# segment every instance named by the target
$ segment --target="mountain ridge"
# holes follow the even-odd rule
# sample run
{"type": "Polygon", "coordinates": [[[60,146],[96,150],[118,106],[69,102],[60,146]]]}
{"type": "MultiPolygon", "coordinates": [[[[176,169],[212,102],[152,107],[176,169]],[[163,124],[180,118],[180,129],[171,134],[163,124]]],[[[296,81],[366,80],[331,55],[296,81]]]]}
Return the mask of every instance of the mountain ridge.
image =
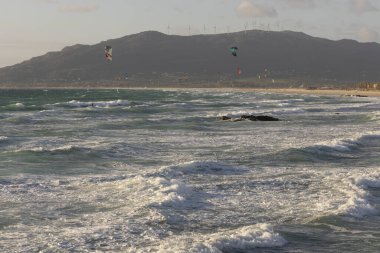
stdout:
{"type": "Polygon", "coordinates": [[[128,85],[135,83],[147,83],[166,84],[180,82],[184,83],[209,82],[250,82],[254,83],[277,80],[311,80],[316,81],[331,80],[341,82],[380,81],[380,43],[362,43],[352,40],[344,39],[336,41],[311,36],[301,32],[285,31],[280,32],[256,30],[249,30],[232,33],[216,34],[204,34],[188,36],[169,35],[154,31],[146,31],[100,42],[93,45],[77,44],[65,47],[61,50],[44,54],[11,66],[0,68],[0,84],[23,84],[46,83],[54,85],[60,83],[124,83],[128,85]],[[104,45],[109,45],[113,47],[113,62],[107,62],[104,58],[104,45]],[[230,46],[235,46],[239,48],[237,57],[233,57],[229,51],[230,46]],[[236,68],[242,68],[243,75],[236,75],[236,68]],[[128,72],[129,80],[124,79],[124,74],[128,72]]]}

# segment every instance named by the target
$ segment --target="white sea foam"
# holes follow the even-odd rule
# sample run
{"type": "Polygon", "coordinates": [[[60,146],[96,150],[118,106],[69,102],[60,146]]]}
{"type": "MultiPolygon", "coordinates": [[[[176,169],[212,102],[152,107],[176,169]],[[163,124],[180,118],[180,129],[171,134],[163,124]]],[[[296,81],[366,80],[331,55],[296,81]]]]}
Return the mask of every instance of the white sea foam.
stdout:
{"type": "Polygon", "coordinates": [[[373,201],[376,201],[367,189],[370,188],[380,188],[380,173],[379,169],[372,169],[376,171],[362,170],[364,171],[345,172],[339,173],[335,175],[327,177],[331,182],[331,186],[337,190],[335,194],[337,197],[329,200],[332,210],[334,214],[356,218],[362,218],[366,216],[377,215],[378,211],[375,206],[373,201]]]}
{"type": "Polygon", "coordinates": [[[166,179],[162,177],[147,177],[139,175],[140,176],[131,176],[95,177],[85,181],[86,182],[78,182],[86,191],[90,192],[96,189],[98,196],[102,195],[103,197],[107,197],[112,191],[112,196],[118,198],[126,197],[131,204],[130,208],[147,207],[156,207],[158,208],[162,206],[169,207],[180,207],[186,204],[187,201],[191,202],[191,198],[198,196],[192,189],[179,180],[173,179],[166,179]]]}
{"type": "Polygon", "coordinates": [[[373,173],[368,175],[367,175],[364,177],[358,177],[354,179],[356,184],[357,185],[364,189],[373,188],[380,188],[380,174],[373,173]]]}
{"type": "Polygon", "coordinates": [[[233,166],[219,162],[213,161],[193,161],[189,162],[183,163],[177,165],[161,167],[160,172],[172,177],[186,175],[191,174],[208,175],[206,174],[225,175],[230,175],[241,174],[246,172],[249,170],[245,167],[241,166],[233,166]]]}
{"type": "MultiPolygon", "coordinates": [[[[128,199],[128,195],[123,199],[108,201],[110,197],[109,195],[105,198],[97,193],[97,189],[92,189],[91,194],[84,189],[81,189],[85,191],[74,195],[70,194],[70,190],[61,195],[57,192],[53,194],[43,194],[38,200],[38,205],[41,210],[35,217],[39,217],[47,222],[40,221],[42,224],[35,226],[22,222],[12,225],[1,231],[2,243],[1,248],[3,252],[25,252],[26,248],[30,252],[47,251],[62,252],[73,251],[86,252],[90,248],[96,251],[119,252],[126,252],[136,244],[140,250],[144,244],[150,241],[158,241],[160,236],[160,231],[155,230],[150,226],[155,222],[165,222],[158,213],[144,209],[139,209],[140,205],[132,205],[124,204],[128,199]],[[85,208],[81,212],[84,202],[90,207],[90,210],[85,208]],[[101,206],[108,211],[94,211],[101,206]],[[50,204],[44,205],[45,201],[49,201],[50,204]],[[14,238],[17,238],[17,244],[14,243],[14,238]],[[111,210],[106,207],[113,207],[111,210]],[[114,208],[115,203],[118,207],[114,208]]],[[[19,203],[23,198],[26,203],[14,211],[18,215],[24,213],[28,214],[28,209],[34,207],[33,202],[35,191],[24,192],[19,199],[15,199],[14,203],[19,203]],[[29,198],[24,198],[23,195],[28,195],[29,198]]],[[[67,186],[61,185],[57,188],[62,188],[66,187],[71,188],[76,186],[67,186]]]]}
{"type": "MultiPolygon", "coordinates": [[[[159,105],[156,107],[172,108],[188,108],[192,107],[192,105],[187,103],[179,102],[177,102],[171,101],[172,103],[168,103],[159,105]]],[[[170,102],[170,101],[166,101],[166,102],[170,102]]]]}
{"type": "Polygon", "coordinates": [[[197,236],[198,235],[190,235],[186,238],[178,238],[172,239],[161,244],[158,250],[161,253],[166,252],[171,253],[194,252],[211,253],[234,252],[240,252],[251,251],[257,248],[269,248],[282,247],[288,243],[284,238],[274,231],[270,225],[266,224],[256,224],[258,225],[247,226],[233,230],[225,231],[213,234],[197,236]]]}
{"type": "Polygon", "coordinates": [[[156,178],[152,180],[151,179],[152,186],[151,190],[155,191],[155,200],[158,204],[162,205],[166,205],[171,204],[176,205],[180,204],[184,201],[186,200],[186,196],[191,194],[189,188],[188,188],[182,183],[176,180],[168,180],[161,178],[156,178]]]}
{"type": "Polygon", "coordinates": [[[16,152],[14,153],[23,152],[29,152],[27,151],[36,152],[53,152],[66,151],[70,151],[78,149],[78,150],[82,148],[81,147],[72,145],[65,145],[61,146],[33,146],[35,147],[26,146],[9,151],[7,151],[4,153],[11,152],[16,152]]]}
{"type": "Polygon", "coordinates": [[[362,188],[353,182],[353,178],[349,178],[346,182],[350,187],[350,189],[342,189],[342,191],[346,193],[349,198],[347,202],[340,206],[337,211],[338,214],[351,216],[357,218],[362,218],[366,216],[377,214],[377,210],[371,204],[369,200],[371,195],[362,188]]]}
{"type": "Polygon", "coordinates": [[[39,138],[37,139],[31,139],[19,144],[14,145],[8,147],[7,151],[4,153],[11,152],[16,152],[14,153],[31,151],[34,152],[56,152],[65,151],[86,150],[91,150],[100,147],[107,146],[107,144],[102,144],[101,140],[89,140],[85,141],[75,140],[76,139],[71,140],[56,138],[39,138]]]}
{"type": "Polygon", "coordinates": [[[374,121],[380,121],[380,112],[374,112],[370,114],[370,119],[374,121]]]}
{"type": "Polygon", "coordinates": [[[349,152],[361,146],[376,145],[380,142],[380,134],[374,133],[365,133],[367,134],[358,135],[355,139],[355,137],[351,139],[343,139],[345,140],[338,139],[322,142],[312,147],[311,148],[321,152],[325,152],[327,153],[332,151],[341,152],[349,152]]]}
{"type": "Polygon", "coordinates": [[[317,145],[310,147],[313,150],[319,153],[323,153],[330,154],[332,151],[344,153],[345,152],[349,152],[358,147],[358,143],[353,141],[347,140],[332,140],[334,141],[324,142],[319,145],[317,145]]]}
{"type": "Polygon", "coordinates": [[[23,103],[19,102],[16,103],[8,105],[8,107],[13,108],[17,108],[21,109],[25,107],[25,105],[23,103]]]}
{"type": "Polygon", "coordinates": [[[219,112],[216,115],[211,113],[206,116],[215,117],[219,117],[224,116],[235,117],[233,118],[239,117],[242,115],[264,115],[262,114],[269,115],[294,115],[306,113],[305,109],[299,108],[292,108],[284,109],[286,108],[277,109],[273,109],[269,110],[264,108],[260,109],[259,110],[260,106],[257,106],[256,110],[249,109],[243,110],[234,110],[219,112]]]}
{"type": "Polygon", "coordinates": [[[364,194],[358,193],[358,195],[355,195],[349,198],[349,200],[344,204],[339,207],[336,213],[340,215],[346,216],[350,216],[356,218],[362,218],[366,216],[372,215],[377,213],[376,209],[370,204],[368,202],[365,196],[360,196],[364,194]]]}
{"type": "Polygon", "coordinates": [[[244,227],[236,230],[224,232],[215,235],[211,237],[208,241],[209,244],[221,250],[226,249],[231,249],[246,250],[258,247],[282,247],[287,243],[286,240],[277,233],[275,233],[272,227],[267,224],[259,224],[257,225],[244,227]]]}
{"type": "Polygon", "coordinates": [[[215,116],[215,113],[214,115],[210,115],[210,116],[215,117],[228,116],[231,117],[240,117],[242,115],[252,114],[253,113],[246,110],[240,110],[232,111],[233,110],[229,111],[216,113],[218,114],[215,116]]]}
{"type": "MultiPolygon", "coordinates": [[[[107,107],[126,106],[130,104],[130,102],[126,100],[117,99],[119,100],[109,101],[92,101],[86,102],[74,100],[72,100],[66,103],[63,104],[65,105],[75,107],[107,107]]],[[[61,103],[57,103],[59,104],[54,104],[57,105],[61,105],[61,103]]]]}
{"type": "Polygon", "coordinates": [[[278,115],[285,115],[302,114],[307,112],[304,109],[300,108],[289,108],[287,109],[276,109],[269,111],[265,111],[262,113],[272,113],[278,115]]]}

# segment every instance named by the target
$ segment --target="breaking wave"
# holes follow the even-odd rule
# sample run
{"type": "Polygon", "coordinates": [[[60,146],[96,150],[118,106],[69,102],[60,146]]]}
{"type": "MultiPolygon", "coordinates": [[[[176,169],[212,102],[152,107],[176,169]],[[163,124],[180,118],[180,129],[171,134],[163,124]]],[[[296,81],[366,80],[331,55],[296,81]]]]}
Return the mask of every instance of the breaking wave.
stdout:
{"type": "Polygon", "coordinates": [[[130,102],[126,100],[125,100],[117,99],[119,100],[109,101],[90,101],[86,102],[74,100],[64,103],[58,103],[54,105],[62,105],[66,106],[79,108],[82,107],[111,107],[122,106],[126,106],[130,105],[130,102]]]}
{"type": "Polygon", "coordinates": [[[198,238],[193,235],[185,239],[183,238],[178,238],[175,243],[171,241],[161,244],[158,250],[161,253],[166,252],[171,253],[194,252],[211,253],[234,252],[245,252],[254,250],[256,248],[273,248],[286,246],[287,242],[284,238],[274,231],[270,225],[266,224],[257,224],[255,225],[242,227],[234,230],[230,230],[208,235],[204,235],[198,238]]]}
{"type": "Polygon", "coordinates": [[[248,168],[241,166],[235,166],[226,164],[221,162],[211,161],[192,161],[190,162],[184,163],[176,165],[168,166],[161,168],[159,173],[167,176],[172,177],[195,174],[204,175],[238,175],[246,173],[248,170],[248,168]]]}
{"type": "Polygon", "coordinates": [[[0,136],[0,143],[4,142],[8,140],[8,137],[6,136],[0,136]]]}
{"type": "Polygon", "coordinates": [[[17,153],[20,152],[29,152],[27,151],[34,152],[61,152],[59,151],[66,152],[77,151],[82,149],[83,148],[71,145],[63,145],[65,146],[55,147],[49,147],[51,148],[45,147],[36,147],[28,149],[29,148],[23,148],[14,150],[13,152],[17,153]]]}
{"type": "Polygon", "coordinates": [[[373,203],[375,200],[368,190],[370,188],[380,188],[380,173],[361,173],[357,175],[352,175],[347,178],[343,179],[343,183],[344,183],[346,187],[342,187],[341,190],[348,198],[347,202],[339,206],[337,210],[336,209],[336,214],[358,218],[362,218],[366,216],[377,215],[380,212],[376,208],[373,203]]]}
{"type": "Polygon", "coordinates": [[[354,158],[362,152],[365,148],[372,147],[376,148],[380,146],[380,134],[376,133],[371,133],[369,134],[364,134],[352,139],[337,139],[329,141],[322,142],[318,144],[313,145],[300,148],[292,148],[284,150],[280,152],[285,159],[295,161],[305,161],[324,160],[328,160],[332,161],[338,158],[354,158]]]}

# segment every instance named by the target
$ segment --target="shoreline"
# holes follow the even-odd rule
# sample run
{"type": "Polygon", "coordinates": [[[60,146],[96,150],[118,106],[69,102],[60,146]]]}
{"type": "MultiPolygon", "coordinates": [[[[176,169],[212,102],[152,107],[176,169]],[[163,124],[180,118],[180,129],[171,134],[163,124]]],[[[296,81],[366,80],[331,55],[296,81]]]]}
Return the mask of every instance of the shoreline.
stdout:
{"type": "Polygon", "coordinates": [[[253,92],[270,93],[293,94],[316,95],[322,95],[343,96],[347,96],[368,97],[380,97],[380,90],[361,90],[339,89],[313,89],[291,88],[227,88],[229,87],[223,88],[224,87],[216,88],[186,88],[180,87],[182,88],[168,87],[164,87],[160,88],[120,88],[123,89],[142,89],[165,90],[190,90],[195,91],[197,90],[219,92],[253,92]]]}
{"type": "Polygon", "coordinates": [[[266,92],[277,93],[288,94],[286,93],[293,94],[315,95],[325,95],[346,96],[369,97],[380,97],[380,90],[360,90],[338,89],[315,89],[311,90],[309,89],[291,88],[287,88],[281,89],[283,88],[279,89],[254,89],[255,91],[260,92],[266,92]]]}
{"type": "Polygon", "coordinates": [[[346,96],[367,97],[380,97],[380,90],[370,90],[348,89],[321,89],[285,88],[260,88],[218,87],[172,87],[168,86],[156,87],[112,87],[108,86],[86,87],[74,87],[70,86],[64,87],[56,87],[46,86],[44,87],[0,87],[0,93],[2,89],[3,90],[63,90],[67,89],[80,90],[101,90],[105,89],[136,90],[167,90],[171,91],[180,90],[197,91],[222,92],[250,92],[273,93],[289,94],[316,95],[346,96]]]}

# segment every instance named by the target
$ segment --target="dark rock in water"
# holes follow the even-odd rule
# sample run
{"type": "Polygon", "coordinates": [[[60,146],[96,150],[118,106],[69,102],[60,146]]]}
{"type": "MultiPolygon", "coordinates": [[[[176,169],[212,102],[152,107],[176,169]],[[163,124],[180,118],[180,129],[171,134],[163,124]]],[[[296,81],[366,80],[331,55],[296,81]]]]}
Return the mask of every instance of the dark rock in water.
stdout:
{"type": "Polygon", "coordinates": [[[367,95],[363,95],[357,94],[355,95],[347,95],[345,96],[352,97],[369,97],[367,95]]]}
{"type": "Polygon", "coordinates": [[[241,119],[247,119],[253,121],[257,121],[260,119],[257,119],[257,117],[253,115],[241,115],[241,119]]]}
{"type": "Polygon", "coordinates": [[[254,116],[255,118],[255,120],[262,121],[280,121],[278,120],[280,119],[269,116],[264,115],[262,116],[254,116]]]}
{"type": "Polygon", "coordinates": [[[241,119],[250,119],[252,116],[253,115],[241,115],[241,119]]]}
{"type": "Polygon", "coordinates": [[[227,116],[223,116],[219,118],[222,120],[231,120],[231,118],[227,116]]]}
{"type": "Polygon", "coordinates": [[[280,119],[276,118],[269,116],[264,115],[260,116],[248,115],[242,115],[241,118],[244,119],[248,119],[252,121],[280,121],[278,120],[280,119]]]}
{"type": "Polygon", "coordinates": [[[227,120],[235,122],[238,121],[242,121],[248,119],[252,121],[281,121],[277,118],[276,118],[269,116],[263,115],[259,116],[249,115],[240,115],[242,116],[238,119],[231,119],[231,118],[227,116],[223,116],[219,118],[222,120],[227,120]]]}

